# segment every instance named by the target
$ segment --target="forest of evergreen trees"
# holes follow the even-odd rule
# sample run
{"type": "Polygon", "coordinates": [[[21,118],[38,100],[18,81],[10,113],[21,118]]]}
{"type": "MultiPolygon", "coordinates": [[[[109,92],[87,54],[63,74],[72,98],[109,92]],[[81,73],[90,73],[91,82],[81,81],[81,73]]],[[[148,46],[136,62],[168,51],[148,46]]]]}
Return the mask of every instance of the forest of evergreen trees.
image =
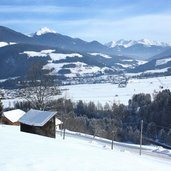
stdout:
{"type": "MultiPolygon", "coordinates": [[[[110,139],[112,139],[113,134],[115,140],[125,142],[139,143],[140,131],[140,121],[143,120],[144,124],[143,134],[144,138],[149,138],[156,142],[160,142],[166,144],[171,145],[171,94],[170,90],[164,90],[156,94],[152,98],[150,94],[142,94],[144,93],[134,95],[128,102],[128,106],[121,104],[116,104],[114,103],[111,107],[107,102],[103,107],[100,103],[96,104],[93,102],[86,103],[80,100],[76,104],[69,99],[64,99],[62,98],[48,102],[46,110],[53,110],[58,111],[58,118],[62,120],[64,123],[63,127],[73,131],[77,131],[94,135],[110,139]]],[[[30,103],[26,102],[17,103],[15,107],[27,111],[32,107],[30,103]]],[[[144,141],[144,143],[148,143],[148,141],[144,141]]]]}

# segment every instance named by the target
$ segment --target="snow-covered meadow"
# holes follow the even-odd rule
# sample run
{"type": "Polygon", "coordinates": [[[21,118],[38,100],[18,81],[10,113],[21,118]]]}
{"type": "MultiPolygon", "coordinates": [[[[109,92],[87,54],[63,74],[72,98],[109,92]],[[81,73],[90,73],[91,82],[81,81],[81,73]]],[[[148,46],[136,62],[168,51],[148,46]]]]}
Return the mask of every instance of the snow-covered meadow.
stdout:
{"type": "MultiPolygon", "coordinates": [[[[100,102],[103,106],[107,101],[110,104],[114,103],[113,102],[127,105],[128,104],[128,100],[131,99],[134,94],[143,93],[149,93],[153,97],[154,94],[165,89],[170,89],[171,91],[171,76],[166,76],[168,77],[159,77],[143,79],[130,79],[126,87],[122,88],[119,88],[117,84],[106,83],[102,84],[83,84],[75,85],[61,86],[60,88],[64,90],[62,96],[61,95],[54,98],[62,97],[69,98],[74,101],[76,102],[80,100],[82,100],[86,102],[92,101],[96,103],[100,102]]],[[[16,102],[18,101],[22,101],[22,99],[18,97],[18,98],[14,99],[10,99],[2,100],[4,107],[13,107],[16,102]]]]}
{"type": "Polygon", "coordinates": [[[165,89],[170,89],[171,91],[171,76],[166,77],[149,78],[145,79],[130,79],[126,87],[124,88],[119,88],[117,84],[106,83],[104,84],[90,84],[72,85],[60,87],[63,88],[68,89],[68,90],[64,92],[65,96],[68,98],[70,98],[75,101],[82,100],[87,102],[89,101],[93,101],[97,103],[99,102],[103,104],[107,102],[110,104],[114,102],[119,103],[128,104],[128,100],[131,99],[134,94],[143,93],[148,93],[152,95],[152,96],[156,93],[165,89]]]}
{"type": "Polygon", "coordinates": [[[48,138],[40,136],[27,133],[20,132],[18,126],[12,126],[0,125],[0,129],[1,139],[0,144],[1,148],[0,163],[0,171],[16,171],[14,170],[22,171],[75,171],[105,171],[103,170],[110,171],[153,171],[151,170],[160,171],[170,171],[171,161],[164,159],[150,156],[146,155],[139,156],[138,154],[129,152],[125,150],[121,150],[114,147],[114,151],[110,149],[110,145],[103,145],[97,142],[84,139],[78,136],[77,137],[71,136],[66,136],[65,140],[63,140],[59,133],[56,139],[48,138]]]}

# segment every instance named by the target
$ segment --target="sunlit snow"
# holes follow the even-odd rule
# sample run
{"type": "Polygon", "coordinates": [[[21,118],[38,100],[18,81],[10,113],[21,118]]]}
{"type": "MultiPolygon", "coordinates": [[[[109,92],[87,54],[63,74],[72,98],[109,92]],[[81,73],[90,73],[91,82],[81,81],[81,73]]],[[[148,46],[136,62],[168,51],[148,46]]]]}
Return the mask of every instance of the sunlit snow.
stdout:
{"type": "Polygon", "coordinates": [[[10,43],[6,42],[0,42],[0,48],[5,46],[17,44],[14,42],[8,42],[10,43]]]}
{"type": "Polygon", "coordinates": [[[122,46],[126,48],[130,47],[137,44],[141,44],[148,47],[153,46],[161,46],[165,47],[166,46],[170,46],[170,44],[168,43],[157,41],[147,39],[133,40],[127,40],[121,39],[117,41],[112,41],[106,44],[108,47],[113,48],[117,46],[122,46]]]}
{"type": "Polygon", "coordinates": [[[166,58],[157,60],[156,62],[156,66],[166,64],[171,61],[171,56],[170,58],[166,58]]]}
{"type": "Polygon", "coordinates": [[[50,53],[49,55],[51,59],[55,61],[56,60],[66,59],[67,57],[72,58],[73,57],[77,57],[81,58],[83,56],[81,54],[75,53],[68,54],[56,53],[50,53]]]}
{"type": "Polygon", "coordinates": [[[95,56],[100,56],[106,58],[110,58],[108,59],[112,58],[112,57],[106,54],[100,53],[89,53],[90,55],[95,56]]]}
{"type": "Polygon", "coordinates": [[[33,51],[25,51],[22,53],[19,54],[25,54],[29,57],[45,57],[50,56],[51,59],[55,61],[57,60],[66,59],[67,57],[71,58],[73,57],[77,57],[81,58],[82,56],[82,55],[77,53],[65,54],[59,53],[55,53],[55,50],[50,49],[48,50],[43,50],[39,52],[33,51]]]}
{"type": "Polygon", "coordinates": [[[21,116],[22,117],[25,113],[25,112],[19,109],[15,109],[15,110],[8,111],[3,113],[4,116],[12,122],[17,122],[21,116]]]}
{"type": "Polygon", "coordinates": [[[164,89],[170,89],[171,91],[171,75],[167,77],[150,78],[144,79],[130,79],[126,87],[124,88],[119,88],[117,84],[112,84],[108,83],[102,84],[88,84],[76,85],[72,85],[61,87],[62,88],[68,89],[66,93],[68,97],[75,101],[82,100],[87,102],[91,101],[98,102],[105,104],[107,101],[110,105],[114,102],[119,103],[128,104],[128,100],[131,99],[134,94],[143,93],[148,93],[152,95],[152,96],[158,92],[163,90],[164,89]]]}
{"type": "Polygon", "coordinates": [[[85,139],[80,136],[66,136],[65,141],[58,133],[56,139],[54,139],[45,137],[22,132],[20,132],[19,127],[14,126],[10,126],[0,125],[1,140],[0,143],[1,148],[0,163],[0,171],[57,171],[103,171],[153,171],[151,170],[160,171],[170,171],[171,162],[169,160],[150,156],[146,155],[139,156],[138,154],[130,152],[126,150],[121,150],[114,147],[114,150],[111,150],[110,145],[91,140],[92,139],[85,139]]]}
{"type": "Polygon", "coordinates": [[[38,36],[48,33],[55,33],[57,32],[53,30],[46,27],[44,27],[42,28],[36,32],[37,37],[38,36]]]}

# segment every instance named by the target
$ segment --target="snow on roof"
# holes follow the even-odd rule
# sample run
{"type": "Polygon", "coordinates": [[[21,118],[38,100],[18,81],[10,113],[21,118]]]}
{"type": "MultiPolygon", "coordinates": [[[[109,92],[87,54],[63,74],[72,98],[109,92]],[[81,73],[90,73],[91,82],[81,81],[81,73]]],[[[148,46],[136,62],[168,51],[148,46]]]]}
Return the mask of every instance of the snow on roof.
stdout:
{"type": "Polygon", "coordinates": [[[15,110],[8,111],[3,113],[3,117],[4,116],[9,120],[14,123],[15,122],[17,122],[25,113],[25,112],[19,109],[15,109],[15,110]]]}
{"type": "Polygon", "coordinates": [[[54,124],[58,125],[63,124],[63,122],[57,118],[55,120],[56,123],[54,124]]]}
{"type": "Polygon", "coordinates": [[[36,110],[32,109],[30,110],[23,116],[18,120],[21,122],[21,123],[33,126],[42,126],[46,124],[54,115],[55,117],[56,112],[44,111],[36,110]]]}

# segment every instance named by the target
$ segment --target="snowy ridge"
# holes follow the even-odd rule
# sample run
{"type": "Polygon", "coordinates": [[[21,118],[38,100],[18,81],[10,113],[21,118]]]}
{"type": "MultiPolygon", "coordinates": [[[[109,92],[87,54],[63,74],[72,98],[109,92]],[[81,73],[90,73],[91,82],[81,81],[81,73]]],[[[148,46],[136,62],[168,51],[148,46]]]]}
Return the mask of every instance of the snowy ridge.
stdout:
{"type": "Polygon", "coordinates": [[[6,46],[16,44],[15,42],[8,42],[10,43],[6,42],[0,42],[0,48],[6,46]]]}
{"type": "Polygon", "coordinates": [[[67,57],[71,58],[73,57],[77,57],[81,58],[83,56],[77,53],[66,54],[58,53],[53,53],[57,50],[53,50],[49,49],[50,50],[43,50],[39,52],[33,51],[25,51],[19,54],[25,54],[29,57],[45,57],[50,56],[51,60],[55,61],[63,59],[66,59],[67,57]]]}
{"type": "Polygon", "coordinates": [[[95,56],[99,56],[110,59],[111,57],[112,59],[112,57],[106,54],[100,53],[89,53],[90,55],[95,56]]]}
{"type": "Polygon", "coordinates": [[[139,60],[128,59],[124,59],[120,61],[127,62],[132,62],[136,61],[138,65],[141,65],[147,63],[149,61],[139,60]]]}
{"type": "Polygon", "coordinates": [[[56,53],[53,53],[49,54],[50,58],[55,61],[57,60],[66,59],[68,56],[70,58],[75,57],[79,57],[79,58],[83,57],[83,56],[77,53],[68,54],[56,53]]]}
{"type": "Polygon", "coordinates": [[[171,61],[171,57],[167,58],[156,60],[156,66],[162,65],[166,64],[171,61]]]}
{"type": "Polygon", "coordinates": [[[138,64],[138,65],[142,65],[148,62],[149,61],[140,60],[136,60],[138,64]]]}
{"type": "Polygon", "coordinates": [[[162,68],[164,69],[160,69],[148,70],[142,73],[163,73],[167,72],[169,68],[162,68]]]}
{"type": "Polygon", "coordinates": [[[127,64],[115,63],[118,65],[123,67],[124,68],[131,68],[132,66],[132,64],[127,64]]]}
{"type": "Polygon", "coordinates": [[[109,48],[113,48],[117,46],[124,46],[122,47],[127,48],[137,44],[139,44],[149,47],[154,45],[157,46],[163,46],[161,47],[171,46],[169,43],[168,43],[157,41],[146,39],[142,39],[135,41],[137,40],[126,40],[122,39],[117,41],[112,41],[106,44],[106,46],[111,47],[109,48]]]}
{"type": "Polygon", "coordinates": [[[8,45],[8,43],[6,42],[0,42],[0,47],[3,47],[8,45]]]}
{"type": "Polygon", "coordinates": [[[42,28],[35,33],[37,36],[40,36],[47,33],[55,33],[57,32],[53,30],[48,28],[49,27],[44,27],[42,28]]]}

